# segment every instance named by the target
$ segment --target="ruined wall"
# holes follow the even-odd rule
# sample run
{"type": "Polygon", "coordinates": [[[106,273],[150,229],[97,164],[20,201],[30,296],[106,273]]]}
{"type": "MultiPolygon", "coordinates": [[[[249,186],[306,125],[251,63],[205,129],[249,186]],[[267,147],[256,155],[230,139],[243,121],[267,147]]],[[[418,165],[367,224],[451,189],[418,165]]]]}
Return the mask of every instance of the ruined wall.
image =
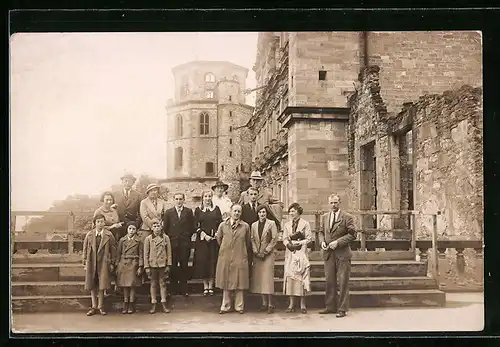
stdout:
{"type": "Polygon", "coordinates": [[[457,89],[466,84],[477,87],[482,85],[482,56],[481,33],[472,31],[421,31],[417,32],[368,32],[367,37],[368,45],[369,65],[378,65],[381,69],[380,77],[381,95],[390,112],[398,112],[404,102],[415,101],[419,96],[429,93],[440,93],[453,89],[457,89]]]}
{"type": "MultiPolygon", "coordinates": [[[[482,238],[483,226],[482,95],[481,89],[464,86],[456,90],[437,95],[426,95],[421,97],[412,104],[405,104],[398,115],[386,113],[379,83],[379,67],[368,67],[360,76],[360,85],[358,91],[350,99],[351,111],[348,129],[349,167],[350,179],[348,193],[356,208],[360,207],[361,165],[360,147],[365,143],[375,141],[377,187],[377,210],[399,210],[408,205],[401,187],[410,184],[414,189],[414,209],[424,214],[436,214],[439,210],[443,213],[438,218],[438,228],[439,238],[452,237],[478,239],[482,238]],[[413,146],[413,160],[408,163],[408,157],[403,151],[405,147],[402,134],[411,129],[413,146]],[[402,162],[412,166],[413,179],[404,176],[407,168],[402,162]]],[[[416,218],[417,238],[430,238],[432,227],[432,217],[423,215],[416,218]]],[[[378,221],[378,228],[389,228],[393,221],[387,218],[378,221]]]]}
{"type": "MultiPolygon", "coordinates": [[[[415,208],[425,213],[434,213],[439,210],[444,214],[438,217],[438,227],[439,237],[482,239],[483,227],[483,146],[482,89],[464,86],[458,90],[446,92],[440,95],[427,95],[419,99],[407,112],[413,112],[415,138],[414,153],[416,161],[415,176],[416,181],[415,208]]],[[[429,218],[421,218],[417,225],[424,235],[430,235],[432,225],[429,218]]]]}

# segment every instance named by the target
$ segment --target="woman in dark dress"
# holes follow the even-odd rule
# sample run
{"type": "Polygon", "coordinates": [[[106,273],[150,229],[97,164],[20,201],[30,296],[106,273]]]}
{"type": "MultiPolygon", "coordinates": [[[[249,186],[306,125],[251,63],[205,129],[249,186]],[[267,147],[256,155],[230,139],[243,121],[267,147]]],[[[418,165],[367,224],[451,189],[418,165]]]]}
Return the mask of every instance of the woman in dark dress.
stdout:
{"type": "Polygon", "coordinates": [[[195,249],[193,265],[193,278],[203,279],[204,288],[204,296],[214,294],[214,284],[215,272],[218,255],[219,246],[215,238],[215,234],[222,220],[222,215],[220,209],[212,201],[213,192],[205,190],[202,194],[202,205],[196,208],[194,213],[197,229],[197,237],[195,245],[195,249]]]}

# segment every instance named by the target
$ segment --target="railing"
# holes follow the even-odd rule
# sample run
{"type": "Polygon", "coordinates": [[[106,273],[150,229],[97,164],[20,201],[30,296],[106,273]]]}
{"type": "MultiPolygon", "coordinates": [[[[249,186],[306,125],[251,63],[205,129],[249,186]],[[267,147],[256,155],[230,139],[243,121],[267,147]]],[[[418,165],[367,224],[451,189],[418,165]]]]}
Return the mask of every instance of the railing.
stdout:
{"type": "MultiPolygon", "coordinates": [[[[351,243],[351,249],[360,251],[381,250],[387,251],[394,250],[412,251],[417,256],[416,249],[420,250],[418,254],[421,261],[429,261],[428,251],[432,250],[431,259],[428,263],[433,277],[439,286],[439,281],[449,269],[448,259],[446,257],[446,249],[456,249],[456,269],[458,276],[463,278],[466,267],[464,249],[474,249],[474,261],[477,268],[474,274],[477,280],[482,284],[483,276],[483,240],[454,240],[438,239],[438,219],[439,213],[430,215],[420,213],[416,211],[347,211],[355,217],[356,230],[359,237],[351,243]],[[381,216],[379,215],[391,216],[389,223],[391,227],[397,221],[401,222],[402,217],[407,216],[409,228],[372,228],[364,227],[367,221],[362,218],[369,216],[381,216]],[[417,239],[416,227],[416,216],[426,216],[432,218],[432,231],[429,239],[417,239]],[[396,233],[410,235],[409,239],[398,239],[393,237],[396,233]],[[386,235],[393,233],[392,237],[381,239],[375,236],[382,234],[386,235]]],[[[32,255],[39,250],[48,250],[52,252],[64,253],[71,255],[82,250],[83,240],[75,240],[75,235],[84,233],[84,230],[75,230],[75,216],[92,216],[91,212],[81,212],[75,213],[67,212],[27,211],[11,211],[11,240],[12,254],[16,254],[18,250],[28,250],[32,255]],[[15,233],[16,217],[21,216],[45,216],[43,215],[68,216],[67,241],[51,241],[29,240],[30,233],[26,232],[25,240],[16,240],[15,233]]],[[[319,250],[318,233],[321,223],[321,217],[325,211],[315,211],[302,214],[304,218],[314,217],[312,228],[315,235],[315,239],[311,248],[314,252],[319,250]]],[[[276,248],[280,251],[284,249],[280,236],[280,241],[276,248]]],[[[283,222],[288,218],[285,214],[283,222]]],[[[383,224],[380,219],[378,224],[383,224]]]]}

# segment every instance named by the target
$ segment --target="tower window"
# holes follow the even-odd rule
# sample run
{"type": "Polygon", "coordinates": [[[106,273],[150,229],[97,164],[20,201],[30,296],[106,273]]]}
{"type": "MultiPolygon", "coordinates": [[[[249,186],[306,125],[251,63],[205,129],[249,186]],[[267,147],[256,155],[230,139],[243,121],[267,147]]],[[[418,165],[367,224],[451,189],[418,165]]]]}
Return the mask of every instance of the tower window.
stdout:
{"type": "Polygon", "coordinates": [[[214,163],[212,162],[207,162],[206,165],[206,176],[210,176],[214,175],[214,163]]]}
{"type": "Polygon", "coordinates": [[[236,166],[236,173],[239,173],[239,168],[240,167],[236,166]]]}
{"type": "Polygon", "coordinates": [[[232,144],[233,142],[231,138],[229,140],[229,144],[232,144]]]}
{"type": "Polygon", "coordinates": [[[232,96],[230,94],[229,98],[229,101],[232,101],[232,96]]]}
{"type": "Polygon", "coordinates": [[[231,151],[229,151],[229,157],[232,157],[233,152],[231,151]]]}
{"type": "Polygon", "coordinates": [[[178,170],[182,169],[183,163],[183,151],[182,147],[177,147],[175,150],[175,161],[174,159],[175,165],[175,169],[178,170]]]}
{"type": "Polygon", "coordinates": [[[323,81],[326,80],[327,73],[328,72],[324,70],[320,70],[319,73],[319,80],[323,81]]]}
{"type": "Polygon", "coordinates": [[[179,113],[176,117],[176,130],[178,138],[183,136],[183,120],[181,115],[179,113]]]}
{"type": "Polygon", "coordinates": [[[221,172],[224,172],[224,165],[221,165],[221,172]]]}
{"type": "Polygon", "coordinates": [[[204,112],[200,114],[200,135],[208,135],[209,133],[209,115],[205,112],[204,112]]]}
{"type": "Polygon", "coordinates": [[[207,73],[205,76],[205,82],[215,82],[215,75],[212,73],[207,73]]]}
{"type": "Polygon", "coordinates": [[[233,127],[231,126],[229,126],[229,132],[232,132],[233,131],[233,127]]]}
{"type": "Polygon", "coordinates": [[[229,117],[231,118],[233,115],[232,111],[229,111],[229,117]]]}
{"type": "Polygon", "coordinates": [[[206,91],[205,93],[205,97],[208,99],[213,99],[214,97],[214,92],[212,91],[206,91]]]}

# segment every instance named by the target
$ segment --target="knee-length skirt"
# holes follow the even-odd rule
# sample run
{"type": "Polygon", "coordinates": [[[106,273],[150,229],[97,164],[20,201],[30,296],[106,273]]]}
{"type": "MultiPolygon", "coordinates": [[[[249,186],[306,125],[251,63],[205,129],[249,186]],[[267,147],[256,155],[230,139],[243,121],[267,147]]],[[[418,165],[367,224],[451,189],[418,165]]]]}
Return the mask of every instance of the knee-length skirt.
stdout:
{"type": "Polygon", "coordinates": [[[254,257],[253,261],[251,282],[250,291],[254,293],[267,294],[274,294],[274,266],[275,258],[274,254],[269,254],[264,260],[254,257]]]}

